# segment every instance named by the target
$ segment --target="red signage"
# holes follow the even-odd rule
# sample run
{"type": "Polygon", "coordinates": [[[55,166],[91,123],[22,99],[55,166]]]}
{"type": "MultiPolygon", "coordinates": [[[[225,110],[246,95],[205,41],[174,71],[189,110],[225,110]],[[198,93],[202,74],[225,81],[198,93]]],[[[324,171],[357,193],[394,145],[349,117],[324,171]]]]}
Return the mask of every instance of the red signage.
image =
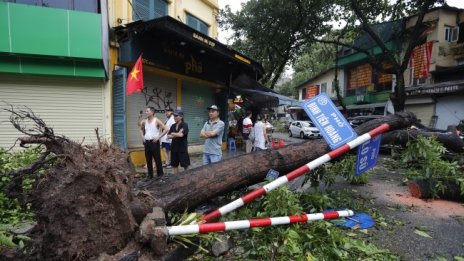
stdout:
{"type": "Polygon", "coordinates": [[[307,87],[306,92],[305,99],[307,99],[318,95],[318,85],[315,85],[307,87]]]}

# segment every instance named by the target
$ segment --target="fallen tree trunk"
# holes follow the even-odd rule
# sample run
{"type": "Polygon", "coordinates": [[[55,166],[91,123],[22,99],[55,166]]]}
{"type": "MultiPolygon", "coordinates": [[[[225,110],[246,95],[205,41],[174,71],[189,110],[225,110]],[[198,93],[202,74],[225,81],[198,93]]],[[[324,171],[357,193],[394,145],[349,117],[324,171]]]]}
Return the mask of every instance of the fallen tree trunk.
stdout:
{"type": "MultiPolygon", "coordinates": [[[[29,144],[44,144],[50,154],[55,154],[56,160],[42,178],[38,178],[31,193],[28,198],[37,214],[37,225],[32,236],[34,240],[35,251],[23,259],[72,260],[88,260],[104,253],[121,257],[128,253],[136,253],[146,251],[145,244],[136,238],[141,234],[135,221],[139,223],[156,205],[167,211],[183,211],[232,190],[262,181],[270,167],[284,174],[328,152],[329,148],[323,140],[312,141],[297,145],[292,145],[276,150],[265,151],[246,155],[183,172],[178,175],[170,175],[158,180],[154,180],[143,188],[132,188],[132,181],[135,171],[128,159],[127,152],[106,144],[95,146],[84,146],[57,135],[29,110],[16,112],[11,109],[13,115],[10,119],[15,127],[27,136],[19,139],[23,147],[29,144]],[[37,126],[32,129],[24,127],[23,121],[32,120],[37,126]]],[[[401,113],[365,123],[355,130],[360,134],[365,133],[384,123],[388,123],[392,129],[403,129],[417,122],[415,116],[409,113],[401,113]]],[[[114,260],[114,256],[103,260],[114,260]]]]}
{"type": "MultiPolygon", "coordinates": [[[[134,202],[132,206],[138,211],[136,217],[150,212],[153,206],[160,206],[166,211],[183,211],[188,208],[194,207],[215,197],[248,185],[263,181],[269,169],[274,169],[283,174],[295,169],[324,154],[330,150],[325,141],[321,140],[313,140],[296,145],[289,145],[277,150],[268,150],[240,156],[222,161],[218,163],[189,170],[176,175],[167,176],[148,185],[142,189],[147,190],[151,196],[136,190],[135,194],[141,202],[134,202]]],[[[415,116],[411,113],[404,112],[397,115],[391,115],[368,122],[356,128],[357,134],[363,134],[385,123],[390,124],[391,130],[407,128],[416,122],[415,116]]]]}
{"type": "Polygon", "coordinates": [[[450,151],[453,152],[459,153],[464,151],[464,142],[456,133],[450,132],[442,133],[444,132],[434,132],[424,131],[416,129],[410,129],[406,130],[396,130],[385,134],[382,138],[382,144],[390,144],[399,145],[405,147],[408,141],[412,139],[416,139],[418,136],[431,137],[435,137],[437,140],[439,142],[450,151]]]}

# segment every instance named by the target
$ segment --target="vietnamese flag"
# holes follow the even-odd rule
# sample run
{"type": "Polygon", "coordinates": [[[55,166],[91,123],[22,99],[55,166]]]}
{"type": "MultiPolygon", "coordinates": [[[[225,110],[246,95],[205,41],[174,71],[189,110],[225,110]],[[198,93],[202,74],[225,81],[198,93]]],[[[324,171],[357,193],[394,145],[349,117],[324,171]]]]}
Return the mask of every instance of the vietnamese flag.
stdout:
{"type": "Polygon", "coordinates": [[[126,96],[130,95],[130,94],[142,91],[144,88],[143,80],[142,61],[142,55],[140,55],[140,56],[137,60],[133,68],[129,74],[128,77],[126,85],[126,96]]]}

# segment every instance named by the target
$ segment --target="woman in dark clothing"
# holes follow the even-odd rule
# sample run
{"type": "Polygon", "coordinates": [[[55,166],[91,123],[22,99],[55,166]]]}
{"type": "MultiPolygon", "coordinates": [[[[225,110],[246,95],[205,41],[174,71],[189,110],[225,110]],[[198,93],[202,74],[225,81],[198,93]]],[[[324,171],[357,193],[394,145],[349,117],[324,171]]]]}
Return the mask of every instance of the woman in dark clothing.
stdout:
{"type": "Polygon", "coordinates": [[[187,139],[189,130],[187,124],[183,120],[183,112],[180,110],[176,110],[173,114],[174,116],[175,124],[172,125],[168,133],[168,138],[172,138],[171,149],[171,165],[173,169],[174,174],[178,174],[179,170],[178,169],[178,165],[182,166],[186,171],[190,164],[190,159],[188,153],[188,146],[187,139]]]}

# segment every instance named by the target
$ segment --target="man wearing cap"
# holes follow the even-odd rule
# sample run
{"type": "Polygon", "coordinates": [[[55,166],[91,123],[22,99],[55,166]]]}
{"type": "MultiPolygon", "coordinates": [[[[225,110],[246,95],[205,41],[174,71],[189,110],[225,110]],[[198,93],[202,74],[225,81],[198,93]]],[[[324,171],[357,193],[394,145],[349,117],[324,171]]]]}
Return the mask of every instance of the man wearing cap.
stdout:
{"type": "Polygon", "coordinates": [[[203,155],[203,165],[205,165],[220,161],[222,157],[222,138],[224,131],[224,122],[219,119],[219,109],[215,104],[207,108],[209,113],[209,120],[205,124],[202,129],[200,133],[200,137],[205,139],[203,155]]]}
{"type": "MultiPolygon", "coordinates": [[[[161,147],[164,154],[165,161],[164,166],[165,167],[170,167],[171,155],[171,139],[166,135],[161,138],[161,147]]],[[[173,114],[173,109],[168,107],[165,111],[166,119],[165,125],[166,125],[167,130],[170,130],[171,126],[175,123],[175,120],[173,114]]]]}
{"type": "Polygon", "coordinates": [[[173,169],[174,174],[178,174],[179,170],[178,169],[178,165],[182,166],[186,171],[190,164],[190,159],[188,153],[188,144],[187,142],[189,129],[187,123],[184,122],[183,117],[183,112],[180,110],[175,110],[173,115],[175,122],[171,127],[168,133],[168,138],[172,139],[171,148],[171,165],[173,169]]]}

